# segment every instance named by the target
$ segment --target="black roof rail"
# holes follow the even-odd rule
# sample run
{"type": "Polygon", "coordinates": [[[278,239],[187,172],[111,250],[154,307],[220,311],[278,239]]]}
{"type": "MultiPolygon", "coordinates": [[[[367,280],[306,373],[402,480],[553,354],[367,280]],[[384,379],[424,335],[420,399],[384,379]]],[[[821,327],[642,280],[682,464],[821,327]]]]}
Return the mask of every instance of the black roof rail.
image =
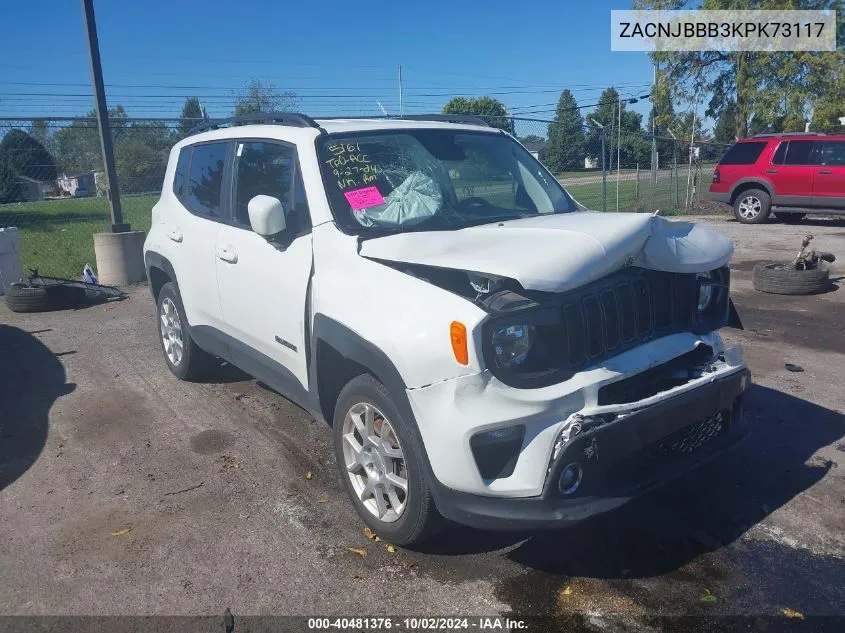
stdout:
{"type": "Polygon", "coordinates": [[[306,115],[298,113],[280,112],[272,112],[270,113],[256,113],[209,121],[196,126],[190,130],[189,135],[195,134],[199,132],[217,129],[226,126],[251,123],[254,124],[267,123],[283,125],[302,128],[309,127],[323,130],[314,119],[306,115]]]}
{"type": "Polygon", "coordinates": [[[423,114],[403,115],[396,117],[389,117],[395,119],[421,121],[435,121],[485,126],[490,127],[488,122],[484,119],[478,116],[459,114],[447,114],[437,113],[435,114],[423,114]]]}
{"type": "Polygon", "coordinates": [[[754,135],[749,138],[771,137],[794,136],[824,136],[827,134],[820,132],[783,132],[779,133],[763,133],[754,135]]]}

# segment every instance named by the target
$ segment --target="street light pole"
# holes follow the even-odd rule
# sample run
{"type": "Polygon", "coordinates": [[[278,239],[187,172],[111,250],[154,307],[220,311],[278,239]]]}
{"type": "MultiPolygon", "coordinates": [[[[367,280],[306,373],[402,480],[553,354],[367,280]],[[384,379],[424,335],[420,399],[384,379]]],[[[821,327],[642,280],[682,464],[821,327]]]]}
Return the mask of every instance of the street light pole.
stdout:
{"type": "Polygon", "coordinates": [[[106,190],[110,205],[112,225],[110,230],[114,233],[122,233],[129,232],[130,228],[129,224],[123,222],[119,191],[119,187],[114,160],[111,134],[108,116],[108,112],[104,88],[97,33],[93,5],[93,0],[82,0],[85,17],[86,30],[94,92],[96,114],[103,158],[106,183],[106,190]]]}

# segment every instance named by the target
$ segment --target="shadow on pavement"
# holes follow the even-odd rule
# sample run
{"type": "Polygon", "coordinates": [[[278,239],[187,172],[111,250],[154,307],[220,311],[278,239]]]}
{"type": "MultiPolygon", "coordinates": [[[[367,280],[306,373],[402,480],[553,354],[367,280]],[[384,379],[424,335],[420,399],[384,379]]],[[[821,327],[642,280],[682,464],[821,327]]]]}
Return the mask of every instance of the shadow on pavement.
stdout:
{"type": "Polygon", "coordinates": [[[75,384],[67,383],[64,368],[56,356],[37,338],[24,330],[6,325],[0,325],[0,429],[0,490],[14,482],[34,464],[43,449],[47,437],[49,409],[57,398],[73,391],[75,384]]]}

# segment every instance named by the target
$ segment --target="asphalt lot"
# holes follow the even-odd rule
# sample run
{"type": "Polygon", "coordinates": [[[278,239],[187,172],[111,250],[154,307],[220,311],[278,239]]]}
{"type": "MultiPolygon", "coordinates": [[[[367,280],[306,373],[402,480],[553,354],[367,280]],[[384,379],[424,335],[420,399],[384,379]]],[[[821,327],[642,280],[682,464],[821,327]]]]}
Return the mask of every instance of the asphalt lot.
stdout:
{"type": "MultiPolygon", "coordinates": [[[[157,339],[153,304],[146,287],[133,288],[128,301],[69,312],[22,315],[0,310],[0,615],[219,614],[228,606],[235,614],[364,615],[548,615],[564,628],[603,631],[666,630],[664,616],[704,616],[734,631],[729,615],[760,616],[756,630],[799,630],[816,616],[845,616],[845,295],[842,285],[821,296],[793,298],[759,294],[750,287],[751,268],[756,261],[792,257],[806,231],[816,235],[815,246],[836,253],[835,278],[845,269],[845,221],[821,220],[801,225],[744,226],[722,218],[706,218],[735,240],[734,298],[747,330],[723,332],[728,341],[743,344],[755,379],[746,405],[754,436],[745,444],[690,476],[618,511],[567,530],[537,534],[495,534],[456,527],[419,551],[388,551],[385,543],[368,540],[336,477],[328,428],[308,418],[303,411],[235,369],[224,365],[203,384],[180,383],[165,369],[157,339]],[[801,612],[808,620],[786,619],[785,607],[801,612]],[[789,373],[783,363],[799,364],[805,372],[789,373]],[[365,549],[366,557],[347,551],[348,547],[365,549]]],[[[673,619],[672,630],[700,630],[673,619]]]]}

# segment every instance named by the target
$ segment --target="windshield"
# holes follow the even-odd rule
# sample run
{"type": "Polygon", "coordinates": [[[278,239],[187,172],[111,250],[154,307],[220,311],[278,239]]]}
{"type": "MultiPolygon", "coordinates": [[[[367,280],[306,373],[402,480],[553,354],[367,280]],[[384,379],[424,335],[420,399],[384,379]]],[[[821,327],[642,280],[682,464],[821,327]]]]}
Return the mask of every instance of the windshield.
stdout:
{"type": "Polygon", "coordinates": [[[317,146],[323,178],[334,218],[341,227],[356,233],[387,231],[449,230],[496,221],[532,216],[575,211],[576,205],[559,184],[525,149],[507,135],[495,132],[469,132],[446,129],[410,129],[406,130],[362,132],[319,137],[317,146]]]}

